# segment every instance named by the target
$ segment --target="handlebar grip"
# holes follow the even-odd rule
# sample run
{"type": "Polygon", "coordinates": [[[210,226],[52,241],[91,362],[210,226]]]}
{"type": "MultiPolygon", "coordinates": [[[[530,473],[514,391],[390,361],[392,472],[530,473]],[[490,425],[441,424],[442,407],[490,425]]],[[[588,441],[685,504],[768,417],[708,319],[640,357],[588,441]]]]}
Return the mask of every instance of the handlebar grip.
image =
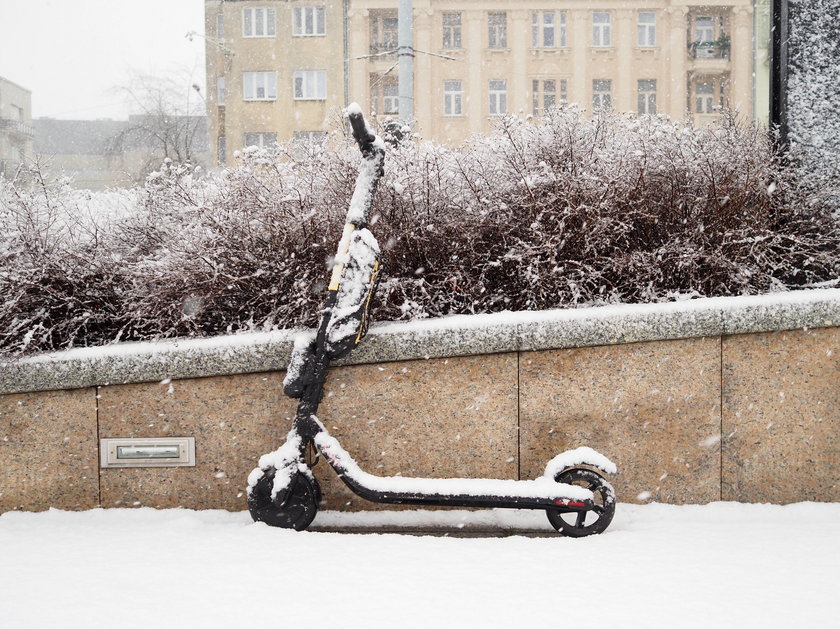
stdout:
{"type": "Polygon", "coordinates": [[[363,155],[366,155],[373,150],[373,143],[375,140],[375,135],[370,132],[363,115],[360,109],[354,109],[348,112],[348,116],[350,121],[353,136],[357,143],[363,155]]]}

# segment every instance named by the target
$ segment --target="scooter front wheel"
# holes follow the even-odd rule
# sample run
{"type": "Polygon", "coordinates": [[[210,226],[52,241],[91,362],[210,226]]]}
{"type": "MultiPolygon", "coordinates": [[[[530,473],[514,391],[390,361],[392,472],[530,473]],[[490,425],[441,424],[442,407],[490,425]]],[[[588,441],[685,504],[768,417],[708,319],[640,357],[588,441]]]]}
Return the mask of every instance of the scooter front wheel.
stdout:
{"type": "Polygon", "coordinates": [[[612,520],[615,512],[615,494],[611,485],[600,474],[588,469],[576,468],[560,472],[555,478],[556,482],[584,487],[593,492],[595,505],[593,509],[577,512],[563,512],[552,509],[547,509],[547,516],[549,521],[555,529],[563,535],[573,537],[581,537],[601,533],[608,527],[612,520]]]}
{"type": "Polygon", "coordinates": [[[282,505],[278,505],[272,499],[271,494],[276,470],[270,467],[257,482],[253,488],[248,498],[249,510],[254,521],[259,521],[275,527],[295,529],[299,531],[308,527],[316,515],[321,493],[316,480],[303,473],[297,473],[291,482],[292,486],[287,499],[282,505]]]}

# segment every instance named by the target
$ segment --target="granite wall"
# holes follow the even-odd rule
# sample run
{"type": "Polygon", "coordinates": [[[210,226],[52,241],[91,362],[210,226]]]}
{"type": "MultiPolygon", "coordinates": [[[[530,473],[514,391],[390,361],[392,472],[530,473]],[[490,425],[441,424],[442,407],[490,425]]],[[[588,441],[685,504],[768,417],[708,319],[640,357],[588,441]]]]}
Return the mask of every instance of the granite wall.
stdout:
{"type": "MultiPolygon", "coordinates": [[[[319,417],[366,471],[381,475],[534,478],[554,454],[586,443],[616,461],[620,474],[613,480],[621,502],[703,503],[718,500],[779,503],[840,500],[840,328],[836,325],[840,291],[828,291],[835,305],[790,330],[711,335],[708,313],[638,312],[639,325],[622,328],[622,338],[569,347],[540,335],[517,319],[517,331],[506,335],[503,320],[493,336],[507,338],[508,352],[473,342],[488,353],[449,356],[418,341],[430,328],[402,330],[412,338],[410,350],[425,357],[344,364],[331,370],[319,417]],[[683,338],[671,338],[658,323],[675,315],[683,338]],[[685,334],[685,320],[694,319],[702,335],[685,334]]],[[[0,381],[0,469],[0,511],[132,506],[245,509],[244,484],[259,455],[278,447],[290,425],[295,402],[282,396],[281,370],[186,377],[175,372],[161,381],[158,366],[178,363],[155,350],[144,362],[156,380],[134,382],[114,366],[112,377],[97,384],[63,390],[7,391],[25,388],[22,375],[30,368],[35,381],[53,370],[74,382],[65,361],[83,361],[79,354],[41,359],[7,368],[0,381]],[[196,437],[196,467],[112,469],[99,467],[98,439],[110,437],[164,437],[196,437]]],[[[322,461],[315,469],[329,509],[375,509],[349,492],[322,461]]],[[[762,309],[780,327],[784,318],[766,304],[750,305],[754,314],[762,309]]],[[[462,327],[455,337],[460,344],[488,328],[462,327]]],[[[243,370],[228,346],[222,343],[227,369],[243,370]]],[[[388,328],[373,333],[372,344],[389,345],[388,328]]],[[[216,362],[200,352],[200,362],[216,370],[216,362]]],[[[566,320],[561,327],[566,335],[576,322],[566,320]]],[[[98,367],[109,362],[96,353],[98,367]]],[[[138,367],[132,377],[144,379],[138,367]]]]}

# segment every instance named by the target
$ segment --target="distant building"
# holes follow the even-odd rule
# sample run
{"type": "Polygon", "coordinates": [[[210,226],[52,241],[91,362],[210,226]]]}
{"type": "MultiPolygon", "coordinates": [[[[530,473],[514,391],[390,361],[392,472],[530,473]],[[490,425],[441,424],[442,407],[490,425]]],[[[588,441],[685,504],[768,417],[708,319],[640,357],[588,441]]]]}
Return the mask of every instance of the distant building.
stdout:
{"type": "MultiPolygon", "coordinates": [[[[457,144],[472,133],[490,131],[499,115],[510,113],[540,114],[545,108],[562,101],[577,102],[591,111],[602,107],[691,118],[702,126],[718,118],[723,106],[739,109],[743,114],[766,121],[768,64],[769,0],[592,0],[583,4],[577,0],[414,0],[414,114],[417,129],[424,138],[457,144]]],[[[355,100],[376,116],[396,116],[398,105],[397,39],[398,23],[397,0],[205,0],[209,129],[216,164],[229,161],[234,149],[294,138],[304,141],[324,135],[331,112],[355,100]]]]}
{"type": "Polygon", "coordinates": [[[0,174],[10,178],[14,176],[20,166],[33,155],[33,145],[34,133],[31,114],[31,92],[24,88],[0,76],[0,174]]]}
{"type": "Polygon", "coordinates": [[[39,157],[42,172],[51,177],[65,176],[70,177],[75,188],[102,189],[110,187],[125,187],[142,182],[146,174],[158,167],[165,157],[207,166],[209,160],[206,116],[169,116],[162,120],[151,116],[130,116],[127,121],[98,120],[60,120],[44,118],[34,120],[35,138],[35,152],[39,157]]]}

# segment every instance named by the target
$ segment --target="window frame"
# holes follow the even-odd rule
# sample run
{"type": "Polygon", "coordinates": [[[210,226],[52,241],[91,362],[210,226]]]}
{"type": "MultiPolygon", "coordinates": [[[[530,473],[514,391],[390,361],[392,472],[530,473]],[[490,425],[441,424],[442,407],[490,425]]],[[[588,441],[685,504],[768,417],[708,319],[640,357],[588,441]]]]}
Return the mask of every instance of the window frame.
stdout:
{"type": "Polygon", "coordinates": [[[462,12],[448,11],[442,13],[442,49],[447,50],[460,50],[462,47],[462,12]],[[453,16],[457,16],[457,22],[453,21],[447,23],[447,15],[450,19],[454,19],[453,16]]]}
{"type": "Polygon", "coordinates": [[[506,11],[495,11],[487,13],[487,19],[488,49],[499,50],[504,50],[508,48],[507,39],[507,26],[508,24],[506,11]]]}
{"type": "Polygon", "coordinates": [[[612,23],[612,13],[608,11],[592,11],[592,48],[612,48],[612,35],[611,31],[612,23]],[[606,16],[606,22],[600,22],[596,21],[596,16],[606,16]]]}
{"type": "Polygon", "coordinates": [[[463,110],[463,82],[459,79],[445,79],[443,92],[444,96],[444,102],[443,113],[444,117],[461,117],[464,115],[463,110]],[[458,89],[450,89],[456,84],[458,89]]]}
{"type": "Polygon", "coordinates": [[[643,114],[654,115],[657,113],[657,79],[637,79],[637,113],[641,115],[643,114]],[[643,90],[643,87],[648,88],[643,90]],[[643,86],[644,83],[648,85],[643,86]]]}
{"type": "Polygon", "coordinates": [[[644,48],[651,48],[656,47],[656,27],[657,17],[655,11],[637,11],[637,47],[644,48]],[[651,22],[642,22],[642,16],[649,16],[653,18],[651,22]]]}
{"type": "Polygon", "coordinates": [[[271,71],[244,71],[242,74],[243,96],[243,100],[248,102],[277,101],[277,72],[271,71]],[[264,94],[263,98],[258,96],[260,78],[265,81],[263,86],[264,94]],[[249,98],[249,87],[252,87],[252,94],[249,98]],[[273,87],[273,94],[269,91],[273,87]]]}
{"type": "Polygon", "coordinates": [[[507,79],[491,79],[488,83],[488,112],[490,116],[502,116],[507,114],[507,79]],[[497,84],[494,89],[494,83],[497,84]],[[500,88],[498,84],[502,84],[500,88]]]}
{"type": "Polygon", "coordinates": [[[297,70],[292,73],[292,95],[294,101],[325,101],[327,97],[327,70],[297,70]],[[298,89],[298,79],[300,79],[300,92],[298,89]]]}
{"type": "Polygon", "coordinates": [[[276,9],[273,7],[242,7],[242,37],[250,39],[253,38],[275,38],[277,21],[276,18],[276,9]],[[257,33],[257,27],[261,19],[263,34],[257,33]]]}
{"type": "Polygon", "coordinates": [[[326,7],[315,5],[306,5],[292,7],[292,37],[322,37],[326,36],[326,7]],[[307,32],[307,28],[306,15],[310,11],[312,18],[312,32],[307,32]]]}
{"type": "Polygon", "coordinates": [[[244,147],[253,146],[260,148],[268,148],[273,144],[277,144],[277,132],[245,132],[245,138],[244,147]],[[258,138],[258,142],[254,143],[248,143],[249,136],[255,136],[258,138]],[[269,141],[266,141],[267,137],[269,141]]]}
{"type": "Polygon", "coordinates": [[[592,79],[592,105],[593,113],[607,109],[612,109],[612,79],[592,79]],[[606,84],[608,89],[604,90],[596,89],[599,84],[606,84]],[[606,99],[606,103],[602,102],[606,99]]]}

